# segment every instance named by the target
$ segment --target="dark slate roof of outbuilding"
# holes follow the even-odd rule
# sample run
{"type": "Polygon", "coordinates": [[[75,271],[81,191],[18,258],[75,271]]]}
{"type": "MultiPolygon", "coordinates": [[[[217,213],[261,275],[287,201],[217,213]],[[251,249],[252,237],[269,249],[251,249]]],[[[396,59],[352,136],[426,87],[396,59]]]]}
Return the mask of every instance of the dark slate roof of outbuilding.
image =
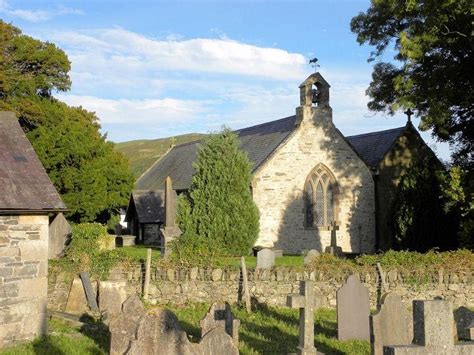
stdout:
{"type": "Polygon", "coordinates": [[[377,168],[384,157],[393,145],[398,137],[406,130],[406,126],[382,131],[381,131],[345,137],[347,139],[354,149],[370,168],[377,168]]]}
{"type": "MultiPolygon", "coordinates": [[[[140,223],[156,223],[164,221],[164,191],[160,190],[156,191],[150,191],[136,190],[132,192],[133,202],[135,206],[135,209],[140,223]]],[[[130,216],[128,215],[130,208],[127,211],[126,221],[130,219],[130,216]]]]}
{"type": "Polygon", "coordinates": [[[0,112],[0,211],[4,212],[27,211],[42,212],[66,210],[66,206],[62,201],[35,152],[31,144],[26,137],[18,121],[12,112],[0,112]]]}
{"type": "MultiPolygon", "coordinates": [[[[141,176],[136,183],[136,188],[142,190],[163,189],[165,177],[171,176],[174,190],[184,190],[189,188],[194,170],[192,166],[196,158],[198,147],[201,140],[176,146],[169,151],[141,176]]],[[[241,142],[241,148],[247,153],[250,160],[253,164],[252,172],[260,167],[296,128],[296,115],[235,131],[238,135],[241,142]]],[[[370,167],[376,168],[384,156],[391,147],[397,138],[403,131],[405,127],[353,136],[345,137],[355,151],[366,163],[370,167]]]]}

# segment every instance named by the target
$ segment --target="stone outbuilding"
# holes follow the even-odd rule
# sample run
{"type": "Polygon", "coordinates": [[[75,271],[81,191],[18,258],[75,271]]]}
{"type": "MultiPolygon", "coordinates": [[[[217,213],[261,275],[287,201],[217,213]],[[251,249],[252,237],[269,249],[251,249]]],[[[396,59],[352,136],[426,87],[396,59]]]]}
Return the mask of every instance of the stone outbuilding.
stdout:
{"type": "Polygon", "coordinates": [[[47,284],[49,224],[49,215],[67,210],[65,206],[50,180],[45,170],[19,124],[14,114],[10,112],[0,112],[0,349],[23,341],[27,341],[45,333],[47,325],[47,284]]]}
{"type": "MultiPolygon", "coordinates": [[[[401,176],[415,154],[433,154],[409,120],[404,127],[346,137],[335,126],[329,100],[330,86],[318,72],[309,76],[300,86],[300,104],[296,109],[296,115],[235,131],[239,138],[242,150],[246,152],[252,164],[252,196],[260,211],[260,231],[256,246],[279,249],[288,255],[311,249],[323,251],[331,244],[331,235],[336,234],[337,244],[345,254],[371,253],[377,250],[390,248],[392,240],[388,226],[390,202],[401,176]]],[[[170,177],[177,195],[186,191],[190,186],[200,141],[174,146],[137,180],[136,188],[142,191],[163,191],[166,177],[170,177]]],[[[158,223],[164,224],[163,213],[158,223]]]]}

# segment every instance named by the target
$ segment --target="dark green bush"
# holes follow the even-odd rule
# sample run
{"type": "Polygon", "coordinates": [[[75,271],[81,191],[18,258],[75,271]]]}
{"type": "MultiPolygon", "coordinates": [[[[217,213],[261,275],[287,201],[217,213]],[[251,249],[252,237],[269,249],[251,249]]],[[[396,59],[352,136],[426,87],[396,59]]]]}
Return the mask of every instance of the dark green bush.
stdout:
{"type": "Polygon", "coordinates": [[[189,195],[181,197],[178,206],[177,220],[183,235],[175,241],[173,249],[175,257],[182,261],[197,260],[217,256],[234,255],[245,255],[249,253],[257,238],[259,229],[259,215],[258,210],[252,198],[250,189],[251,179],[251,164],[247,156],[239,147],[239,141],[236,135],[228,129],[224,129],[221,133],[210,135],[202,144],[199,150],[189,195]]]}

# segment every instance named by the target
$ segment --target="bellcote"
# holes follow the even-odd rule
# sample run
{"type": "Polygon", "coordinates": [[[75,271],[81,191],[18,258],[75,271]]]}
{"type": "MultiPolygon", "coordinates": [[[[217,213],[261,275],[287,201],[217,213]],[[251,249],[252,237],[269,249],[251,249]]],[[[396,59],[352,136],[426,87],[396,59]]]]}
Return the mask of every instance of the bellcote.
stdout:
{"type": "Polygon", "coordinates": [[[299,86],[300,92],[300,105],[296,110],[298,118],[297,122],[298,126],[303,120],[312,121],[314,125],[323,122],[332,122],[332,110],[329,104],[329,90],[330,86],[318,71],[317,73],[312,74],[299,86]]]}
{"type": "Polygon", "coordinates": [[[330,86],[327,82],[322,76],[319,72],[318,72],[311,75],[299,86],[300,90],[300,106],[329,106],[329,90],[330,86]]]}

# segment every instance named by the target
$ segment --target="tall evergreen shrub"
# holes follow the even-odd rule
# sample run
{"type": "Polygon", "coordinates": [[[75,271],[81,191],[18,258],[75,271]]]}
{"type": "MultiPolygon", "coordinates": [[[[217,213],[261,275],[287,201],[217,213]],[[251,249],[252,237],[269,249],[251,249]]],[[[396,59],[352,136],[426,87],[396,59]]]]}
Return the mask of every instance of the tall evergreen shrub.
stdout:
{"type": "Polygon", "coordinates": [[[180,199],[178,206],[178,223],[183,233],[177,242],[175,250],[185,256],[188,251],[202,256],[209,255],[243,255],[248,253],[255,242],[259,232],[259,215],[258,210],[252,198],[250,189],[251,181],[251,164],[247,156],[239,147],[239,141],[236,135],[227,128],[219,133],[214,134],[205,139],[199,148],[197,160],[193,166],[195,170],[188,195],[180,199]]]}

